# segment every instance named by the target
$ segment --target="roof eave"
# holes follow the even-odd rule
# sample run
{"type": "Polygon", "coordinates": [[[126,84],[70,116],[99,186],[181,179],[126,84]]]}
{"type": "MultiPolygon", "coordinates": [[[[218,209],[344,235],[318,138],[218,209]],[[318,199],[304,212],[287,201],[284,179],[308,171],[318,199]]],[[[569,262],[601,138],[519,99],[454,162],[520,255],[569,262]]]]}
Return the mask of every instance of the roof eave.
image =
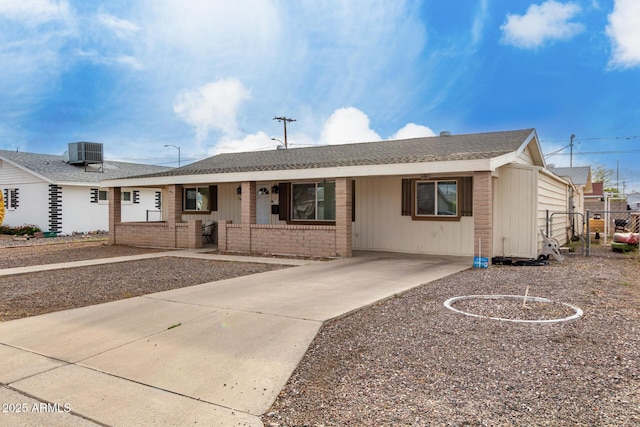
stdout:
{"type": "Polygon", "coordinates": [[[257,171],[210,174],[199,174],[157,177],[145,177],[126,179],[113,179],[100,181],[100,185],[104,187],[136,187],[181,184],[195,184],[252,181],[275,181],[331,178],[342,177],[388,176],[447,173],[467,173],[475,171],[492,170],[492,159],[476,159],[472,160],[445,161],[413,163],[351,166],[286,170],[257,171]]]}

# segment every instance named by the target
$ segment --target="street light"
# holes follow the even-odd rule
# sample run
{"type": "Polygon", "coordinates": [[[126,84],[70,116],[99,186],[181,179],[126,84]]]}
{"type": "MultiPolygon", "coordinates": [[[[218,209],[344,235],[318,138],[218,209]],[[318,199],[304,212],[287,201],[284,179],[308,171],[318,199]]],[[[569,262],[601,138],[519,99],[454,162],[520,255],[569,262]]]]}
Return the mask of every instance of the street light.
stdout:
{"type": "Polygon", "coordinates": [[[169,146],[176,148],[178,151],[178,166],[179,168],[181,164],[180,151],[180,147],[172,144],[167,144],[163,146],[166,147],[171,147],[169,146]]]}
{"type": "Polygon", "coordinates": [[[280,145],[277,146],[277,149],[286,149],[287,147],[280,139],[271,137],[273,138],[270,139],[277,142],[279,142],[280,145]]]}

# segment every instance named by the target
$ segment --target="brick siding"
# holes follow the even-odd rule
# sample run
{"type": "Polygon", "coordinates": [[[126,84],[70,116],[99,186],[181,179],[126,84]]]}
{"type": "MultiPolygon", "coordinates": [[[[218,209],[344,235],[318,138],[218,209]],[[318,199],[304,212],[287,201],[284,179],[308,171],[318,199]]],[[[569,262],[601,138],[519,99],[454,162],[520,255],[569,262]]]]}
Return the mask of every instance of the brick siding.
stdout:
{"type": "Polygon", "coordinates": [[[262,253],[303,256],[316,256],[329,257],[344,256],[337,253],[336,248],[336,226],[320,225],[273,225],[251,224],[234,224],[224,221],[219,221],[218,242],[219,249],[225,251],[251,253],[262,253]]]}
{"type": "Polygon", "coordinates": [[[193,220],[186,223],[177,223],[174,227],[170,227],[168,223],[148,223],[144,222],[140,223],[129,222],[125,223],[118,223],[110,230],[115,230],[115,233],[110,232],[110,240],[113,234],[114,241],[109,244],[165,248],[180,248],[184,249],[188,248],[193,249],[202,247],[202,220],[193,220]]]}

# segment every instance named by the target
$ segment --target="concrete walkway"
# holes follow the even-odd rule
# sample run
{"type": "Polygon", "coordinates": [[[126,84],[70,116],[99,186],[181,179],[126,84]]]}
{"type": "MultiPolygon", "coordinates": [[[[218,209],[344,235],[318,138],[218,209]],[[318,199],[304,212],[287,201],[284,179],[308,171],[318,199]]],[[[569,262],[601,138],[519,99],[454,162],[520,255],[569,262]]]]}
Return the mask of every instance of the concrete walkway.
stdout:
{"type": "MultiPolygon", "coordinates": [[[[468,258],[365,252],[357,252],[355,257],[325,262],[305,262],[298,267],[220,281],[93,306],[0,323],[0,404],[21,404],[21,411],[0,412],[0,426],[61,425],[167,426],[194,424],[212,426],[261,426],[260,417],[271,405],[308,348],[323,322],[422,284],[470,268],[472,259],[468,258]]],[[[196,251],[171,252],[171,256],[212,257],[196,251]]],[[[166,256],[155,253],[147,257],[166,256]]]]}

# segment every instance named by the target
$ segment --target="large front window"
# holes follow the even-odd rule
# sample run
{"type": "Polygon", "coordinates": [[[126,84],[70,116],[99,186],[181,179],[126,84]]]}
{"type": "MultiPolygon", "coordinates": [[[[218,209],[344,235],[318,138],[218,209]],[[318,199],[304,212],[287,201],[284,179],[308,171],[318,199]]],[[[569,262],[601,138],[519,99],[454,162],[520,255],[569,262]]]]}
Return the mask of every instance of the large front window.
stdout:
{"type": "Polygon", "coordinates": [[[184,211],[210,211],[209,199],[210,201],[209,192],[209,187],[189,187],[184,189],[183,208],[184,211]]]}
{"type": "Polygon", "coordinates": [[[416,216],[458,216],[458,194],[457,181],[453,181],[416,181],[416,191],[415,212],[416,216]]]}
{"type": "Polygon", "coordinates": [[[335,190],[335,182],[326,182],[322,183],[294,183],[292,186],[292,220],[298,220],[327,221],[335,221],[336,217],[335,190]]]}

